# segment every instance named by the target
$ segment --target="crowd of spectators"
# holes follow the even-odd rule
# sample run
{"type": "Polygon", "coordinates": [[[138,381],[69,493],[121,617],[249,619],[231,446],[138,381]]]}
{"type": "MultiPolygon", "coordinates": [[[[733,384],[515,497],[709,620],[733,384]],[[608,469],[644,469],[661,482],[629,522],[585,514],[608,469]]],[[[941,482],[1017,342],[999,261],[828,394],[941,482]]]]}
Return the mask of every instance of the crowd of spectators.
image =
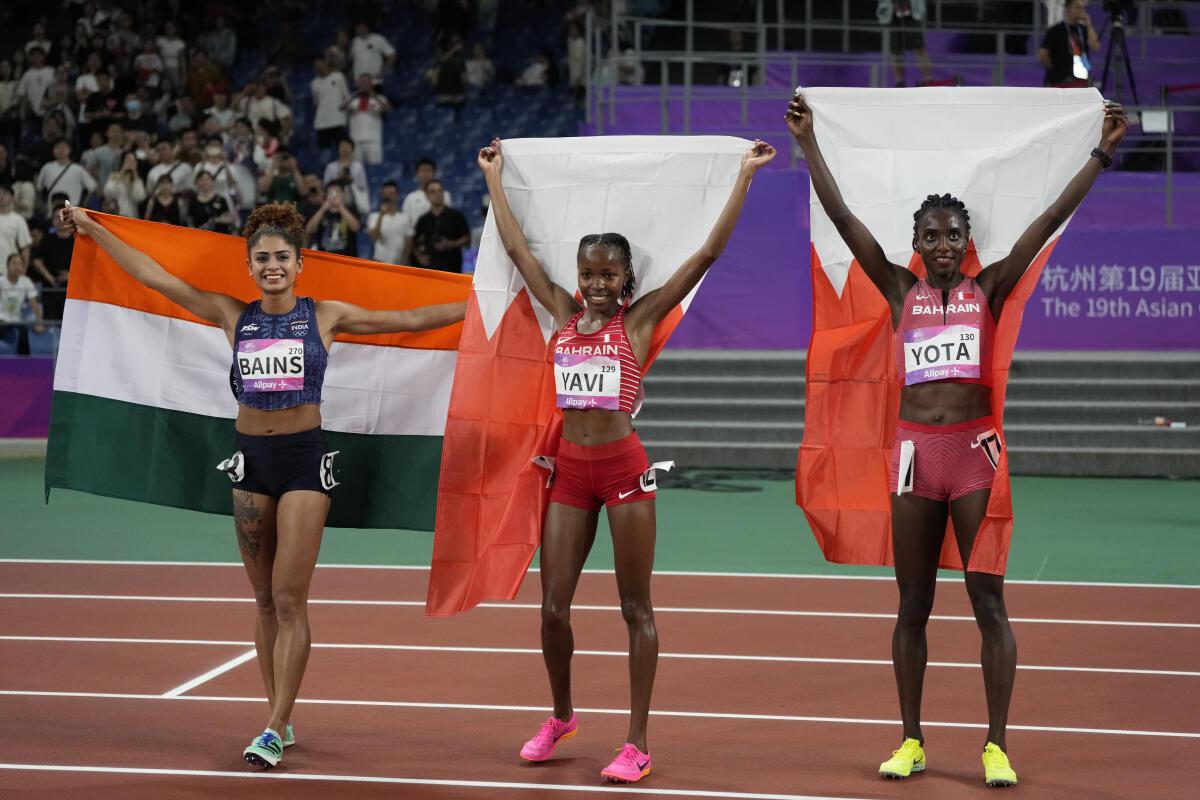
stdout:
{"type": "MultiPolygon", "coordinates": [[[[222,233],[236,232],[248,212],[262,202],[294,202],[305,217],[309,247],[359,256],[360,232],[376,260],[460,271],[471,231],[428,157],[413,166],[414,189],[403,196],[395,180],[376,187],[378,202],[372,209],[367,166],[386,161],[384,130],[393,105],[382,89],[396,66],[398,45],[374,27],[378,5],[351,0],[345,5],[355,23],[316,42],[294,34],[287,16],[304,8],[298,0],[284,0],[248,10],[222,2],[189,6],[171,0],[67,0],[21,28],[25,35],[0,46],[0,264],[7,270],[0,278],[0,324],[60,317],[73,240],[57,230],[56,212],[67,203],[121,215],[222,233]],[[235,85],[249,40],[269,66],[235,85]],[[280,21],[270,41],[255,36],[265,13],[280,21]],[[309,62],[314,67],[302,107],[293,95],[309,62]],[[41,305],[30,304],[29,283],[40,291],[41,305]]],[[[529,88],[555,85],[559,60],[551,50],[535,53],[526,67],[497,67],[487,55],[499,8],[497,0],[412,0],[428,12],[439,50],[426,74],[429,96],[457,115],[469,98],[500,79],[529,88]]]]}

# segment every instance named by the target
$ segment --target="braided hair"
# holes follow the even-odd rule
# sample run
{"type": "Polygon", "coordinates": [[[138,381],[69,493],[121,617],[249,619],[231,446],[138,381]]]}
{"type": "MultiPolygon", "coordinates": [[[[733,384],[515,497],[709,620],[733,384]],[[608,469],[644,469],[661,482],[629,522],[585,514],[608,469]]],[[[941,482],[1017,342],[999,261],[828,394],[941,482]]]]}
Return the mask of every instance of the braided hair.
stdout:
{"type": "Polygon", "coordinates": [[[944,209],[958,214],[961,218],[966,229],[965,233],[968,238],[970,237],[970,221],[969,214],[964,203],[947,192],[942,195],[929,194],[914,215],[914,226],[913,230],[914,242],[914,251],[916,247],[916,241],[918,237],[918,226],[921,220],[928,212],[939,209],[944,209]]]}
{"type": "Polygon", "coordinates": [[[616,250],[626,270],[626,278],[621,290],[621,300],[632,298],[636,283],[633,267],[631,247],[626,237],[618,233],[587,234],[580,240],[577,257],[581,256],[587,248],[601,246],[616,250]]]}
{"type": "Polygon", "coordinates": [[[248,217],[243,229],[243,235],[246,239],[248,252],[252,251],[254,247],[264,236],[271,235],[278,236],[294,248],[298,257],[304,241],[304,220],[294,204],[277,202],[259,206],[248,217]]]}

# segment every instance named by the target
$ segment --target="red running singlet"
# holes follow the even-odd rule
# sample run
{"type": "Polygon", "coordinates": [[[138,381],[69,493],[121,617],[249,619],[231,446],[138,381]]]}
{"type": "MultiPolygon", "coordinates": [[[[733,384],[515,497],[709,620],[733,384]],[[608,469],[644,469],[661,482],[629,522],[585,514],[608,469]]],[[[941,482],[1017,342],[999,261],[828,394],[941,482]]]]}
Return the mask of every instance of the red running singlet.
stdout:
{"type": "Polygon", "coordinates": [[[974,277],[965,277],[958,285],[948,291],[944,304],[942,291],[934,288],[922,277],[906,294],[900,323],[896,331],[896,360],[901,384],[909,386],[930,381],[945,380],[992,385],[991,371],[994,322],[985,296],[974,277]]]}
{"type": "Polygon", "coordinates": [[[642,382],[642,369],[633,353],[624,325],[625,309],[622,305],[602,329],[590,334],[579,333],[576,325],[584,312],[578,312],[557,335],[554,350],[554,368],[558,409],[588,409],[595,408],[633,413],[642,382]]]}

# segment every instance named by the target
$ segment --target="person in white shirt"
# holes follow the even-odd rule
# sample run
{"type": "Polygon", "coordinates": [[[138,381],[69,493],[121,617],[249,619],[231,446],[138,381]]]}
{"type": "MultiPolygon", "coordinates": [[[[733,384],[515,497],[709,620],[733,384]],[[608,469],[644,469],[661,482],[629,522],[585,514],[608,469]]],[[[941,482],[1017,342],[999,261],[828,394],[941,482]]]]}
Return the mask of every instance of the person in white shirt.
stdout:
{"type": "Polygon", "coordinates": [[[282,101],[266,93],[266,85],[259,80],[249,85],[240,100],[240,115],[249,119],[251,125],[256,127],[261,119],[268,119],[274,121],[280,126],[280,138],[285,142],[289,139],[293,123],[293,117],[290,108],[282,101]]]}
{"type": "Polygon", "coordinates": [[[167,76],[170,78],[175,87],[183,86],[183,79],[186,73],[186,55],[187,45],[179,36],[176,24],[172,21],[166,21],[164,28],[164,33],[156,41],[158,51],[162,58],[167,76]]]}
{"type": "Polygon", "coordinates": [[[6,261],[11,253],[20,256],[22,264],[28,266],[31,244],[31,235],[26,220],[14,209],[14,198],[11,188],[6,184],[0,184],[0,260],[6,261]]]}
{"type": "Polygon", "coordinates": [[[376,92],[374,84],[369,74],[363,73],[358,76],[356,93],[343,103],[343,109],[349,112],[348,119],[349,137],[353,140],[359,157],[368,164],[377,164],[383,161],[383,115],[391,110],[391,105],[385,96],[376,92]]]}
{"type": "Polygon", "coordinates": [[[21,100],[23,113],[41,117],[43,113],[43,103],[46,92],[54,80],[54,69],[45,63],[45,52],[39,47],[33,47],[28,54],[28,67],[22,75],[17,88],[17,93],[21,100]]]}
{"type": "Polygon", "coordinates": [[[140,217],[139,208],[146,198],[145,184],[139,174],[136,153],[127,150],[122,156],[119,169],[112,171],[104,186],[104,196],[117,202],[119,215],[126,217],[135,218],[140,217]]]}
{"type": "Polygon", "coordinates": [[[338,182],[349,185],[354,210],[361,215],[369,209],[368,186],[366,171],[361,160],[355,157],[355,143],[348,137],[342,137],[337,143],[338,157],[326,166],[323,176],[322,185],[338,182]]]}
{"type": "Polygon", "coordinates": [[[374,244],[374,260],[382,263],[397,264],[409,264],[411,260],[411,248],[414,231],[413,221],[399,210],[399,192],[395,181],[387,181],[381,186],[379,195],[380,207],[378,211],[372,212],[368,220],[368,234],[374,244]]]}
{"type": "Polygon", "coordinates": [[[314,123],[318,147],[327,150],[333,149],[339,140],[347,134],[348,113],[342,107],[350,96],[345,77],[341,72],[333,71],[324,57],[318,56],[313,63],[317,74],[311,82],[311,93],[315,108],[314,123]]]}
{"type": "Polygon", "coordinates": [[[175,192],[180,193],[190,192],[194,190],[193,174],[193,166],[178,159],[175,142],[164,137],[155,144],[155,151],[157,155],[157,163],[148,171],[147,184],[152,187],[157,187],[160,179],[164,176],[170,176],[175,192]]]}
{"type": "Polygon", "coordinates": [[[40,333],[45,329],[42,323],[42,309],[39,301],[37,288],[25,273],[27,266],[18,253],[12,253],[5,258],[6,270],[4,277],[0,279],[0,339],[9,342],[15,346],[18,355],[29,355],[30,351],[28,335],[28,330],[23,324],[25,307],[29,306],[32,310],[35,322],[34,330],[40,333]]]}
{"type": "MultiPolygon", "coordinates": [[[[238,194],[239,183],[226,159],[222,142],[219,138],[214,137],[206,141],[203,153],[205,158],[196,168],[194,172],[194,179],[202,173],[212,175],[214,192],[225,199],[230,210],[239,209],[238,194]]],[[[234,223],[236,227],[237,218],[235,214],[234,223]]]]}
{"type": "Polygon", "coordinates": [[[87,170],[79,164],[70,160],[71,148],[69,142],[64,137],[53,141],[52,150],[54,160],[43,165],[37,177],[35,185],[45,209],[49,211],[49,198],[56,193],[66,194],[71,203],[83,207],[98,187],[97,182],[87,170]]]}
{"type": "Polygon", "coordinates": [[[45,31],[45,26],[40,22],[34,24],[33,29],[33,35],[31,39],[24,44],[24,51],[28,55],[33,48],[40,48],[47,57],[50,55],[52,48],[52,42],[46,38],[45,31]]]}
{"type": "Polygon", "coordinates": [[[100,54],[94,51],[89,54],[85,63],[85,69],[76,79],[74,85],[75,94],[81,113],[80,122],[86,122],[86,118],[83,113],[87,98],[91,94],[100,90],[97,75],[102,70],[103,64],[100,54]]]}
{"type": "Polygon", "coordinates": [[[152,89],[159,87],[165,70],[165,64],[154,41],[147,39],[142,43],[142,51],[133,60],[133,67],[138,85],[152,89]]]}
{"type": "Polygon", "coordinates": [[[221,90],[215,90],[212,94],[213,105],[203,111],[206,117],[213,119],[216,125],[216,132],[222,136],[223,140],[227,139],[229,132],[232,128],[237,117],[236,113],[230,105],[228,92],[221,90]]]}
{"type": "Polygon", "coordinates": [[[387,39],[380,34],[372,32],[366,23],[359,23],[356,27],[356,35],[350,44],[350,61],[353,76],[368,74],[374,83],[381,84],[385,67],[390,67],[395,60],[396,53],[394,48],[387,39]]]}
{"type": "MultiPolygon", "coordinates": [[[[430,210],[431,205],[425,191],[426,184],[437,178],[437,167],[433,159],[425,157],[417,161],[415,176],[418,188],[407,194],[402,205],[402,211],[414,223],[430,210]]],[[[453,207],[452,197],[449,191],[444,191],[444,201],[447,206],[453,207]]]]}
{"type": "Polygon", "coordinates": [[[482,88],[492,82],[495,72],[494,65],[488,56],[484,47],[481,43],[476,43],[473,48],[471,58],[465,62],[465,70],[464,79],[467,84],[475,88],[482,88]]]}

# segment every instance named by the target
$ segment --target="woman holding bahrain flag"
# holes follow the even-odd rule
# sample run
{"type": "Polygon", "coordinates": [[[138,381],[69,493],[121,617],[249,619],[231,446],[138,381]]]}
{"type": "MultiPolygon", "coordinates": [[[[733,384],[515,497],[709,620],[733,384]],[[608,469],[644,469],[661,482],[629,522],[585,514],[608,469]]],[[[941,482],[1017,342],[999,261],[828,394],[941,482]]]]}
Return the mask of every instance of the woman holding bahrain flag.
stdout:
{"type": "Polygon", "coordinates": [[[333,459],[322,428],[321,400],[331,345],[338,334],[375,334],[431,330],[462,321],[465,302],[429,305],[403,310],[371,310],[349,303],[296,296],[295,285],[305,266],[301,252],[305,223],[293,204],[275,203],[257,208],[245,222],[246,267],[261,296],[249,303],[224,293],[198,289],[115,235],[81,208],[63,209],[61,224],[91,239],[130,277],[201,319],[219,327],[234,351],[229,381],[239,405],[235,425],[237,451],[219,466],[232,480],[233,513],[240,552],[257,601],[255,646],[270,708],[266,729],[243,750],[246,762],[271,769],[282,760],[284,748],[296,742],[290,719],[312,646],[306,604],[336,480],[333,459]]]}
{"type": "Polygon", "coordinates": [[[986,784],[999,787],[1018,783],[1007,756],[1006,725],[1016,666],[1016,646],[1005,609],[1003,569],[972,562],[976,537],[988,509],[994,475],[1003,446],[993,417],[991,368],[996,327],[1006,300],[1048,241],[1079,206],[1127,131],[1126,115],[1118,104],[1104,103],[1101,141],[1062,192],[1020,235],[1008,255],[970,277],[963,267],[965,257],[972,256],[970,217],[965,204],[948,194],[930,195],[913,215],[914,268],[923,265],[924,276],[890,261],[871,231],[850,211],[824,159],[814,133],[812,110],[799,92],[788,105],[786,124],[805,154],[817,198],[840,237],[890,309],[899,384],[899,414],[890,467],[891,545],[900,597],[892,654],[904,729],[902,745],[880,767],[881,776],[901,779],[926,768],[920,709],[927,652],[925,631],[933,603],[939,559],[949,517],[965,572],[966,587],[982,637],[982,664],[989,719],[983,757],[986,784]]]}
{"type": "Polygon", "coordinates": [[[553,315],[557,334],[553,348],[557,405],[563,412],[563,428],[543,530],[540,559],[542,589],[541,640],[554,703],[553,714],[519,753],[527,761],[549,760],[558,742],[577,733],[577,722],[571,699],[570,668],[574,645],[569,609],[583,566],[594,540],[601,506],[606,506],[612,533],[616,578],[630,641],[631,717],[626,743],[601,776],[613,782],[636,782],[652,770],[647,741],[647,721],[658,653],[658,640],[649,593],[656,533],[653,471],[631,422],[654,327],[687,296],[720,255],[734,230],[754,173],[776,155],[773,147],[758,140],[742,157],[741,166],[728,201],[702,247],[682,263],[665,285],[631,303],[635,281],[630,244],[621,234],[608,233],[583,236],[577,252],[578,292],[582,302],[552,280],[532,252],[505,196],[501,176],[503,158],[499,139],[480,151],[478,162],[484,172],[501,241],[536,300],[553,315]]]}

